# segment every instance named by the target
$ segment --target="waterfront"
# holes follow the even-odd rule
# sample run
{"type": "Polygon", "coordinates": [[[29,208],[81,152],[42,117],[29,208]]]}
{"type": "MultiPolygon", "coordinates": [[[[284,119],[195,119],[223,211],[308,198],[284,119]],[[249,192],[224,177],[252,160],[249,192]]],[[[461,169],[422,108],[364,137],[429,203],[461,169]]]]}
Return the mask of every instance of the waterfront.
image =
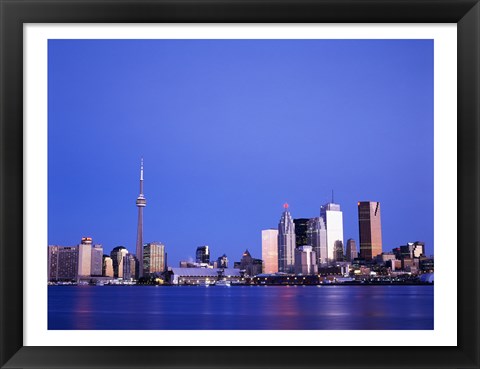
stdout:
{"type": "Polygon", "coordinates": [[[278,286],[210,287],[185,287],[125,286],[121,287],[107,286],[48,286],[48,328],[55,330],[96,330],[236,330],[240,329],[287,330],[417,330],[433,329],[433,286],[278,286]]]}

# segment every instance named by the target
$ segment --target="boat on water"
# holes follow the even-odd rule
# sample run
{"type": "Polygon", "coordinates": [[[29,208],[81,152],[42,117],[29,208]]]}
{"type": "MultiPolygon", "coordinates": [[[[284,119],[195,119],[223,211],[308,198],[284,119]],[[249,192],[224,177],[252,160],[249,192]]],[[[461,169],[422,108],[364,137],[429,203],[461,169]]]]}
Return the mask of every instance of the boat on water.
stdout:
{"type": "Polygon", "coordinates": [[[229,287],[231,286],[231,282],[230,281],[222,280],[218,280],[220,281],[216,281],[215,286],[224,287],[229,287]]]}

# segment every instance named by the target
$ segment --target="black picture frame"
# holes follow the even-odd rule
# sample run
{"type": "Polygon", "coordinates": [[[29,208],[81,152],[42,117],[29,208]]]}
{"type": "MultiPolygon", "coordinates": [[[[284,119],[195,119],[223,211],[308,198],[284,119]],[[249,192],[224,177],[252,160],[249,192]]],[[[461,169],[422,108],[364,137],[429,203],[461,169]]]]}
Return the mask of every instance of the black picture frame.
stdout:
{"type": "MultiPolygon", "coordinates": [[[[2,368],[235,368],[479,368],[479,269],[479,189],[480,57],[480,0],[249,0],[116,0],[0,0],[1,31],[0,124],[1,155],[0,159],[0,286],[0,364],[2,368]],[[353,347],[320,347],[161,347],[162,340],[168,340],[168,332],[159,333],[158,347],[115,347],[115,342],[105,342],[110,347],[23,347],[23,268],[23,111],[23,23],[147,23],[230,23],[458,23],[458,177],[458,346],[454,347],[376,347],[386,340],[395,339],[379,332],[378,339],[353,347]]],[[[415,342],[415,332],[410,338],[415,342]]],[[[447,212],[450,204],[444,204],[447,212]]]]}

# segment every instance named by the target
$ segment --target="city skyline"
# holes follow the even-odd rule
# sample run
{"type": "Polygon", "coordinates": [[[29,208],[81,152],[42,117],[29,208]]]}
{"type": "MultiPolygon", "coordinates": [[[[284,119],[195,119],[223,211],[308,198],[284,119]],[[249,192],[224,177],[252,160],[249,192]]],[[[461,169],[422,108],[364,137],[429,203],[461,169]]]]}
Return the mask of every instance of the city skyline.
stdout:
{"type": "Polygon", "coordinates": [[[289,202],[293,219],[319,217],[321,205],[329,202],[332,187],[343,214],[343,240],[353,238],[359,246],[357,201],[379,201],[382,205],[382,234],[384,251],[418,240],[424,241],[427,255],[434,254],[433,244],[433,43],[429,40],[228,40],[130,40],[50,40],[49,46],[49,244],[74,245],[80,237],[89,236],[102,245],[107,255],[116,246],[124,246],[133,254],[136,245],[138,214],[134,209],[138,186],[138,165],[140,157],[145,157],[145,191],[149,198],[149,206],[144,209],[143,243],[161,241],[168,252],[170,265],[178,265],[178,261],[195,257],[196,247],[209,244],[213,261],[225,253],[230,260],[238,260],[246,248],[257,258],[261,255],[261,229],[276,228],[282,203],[289,202]],[[282,175],[287,167],[291,175],[282,175]]]}

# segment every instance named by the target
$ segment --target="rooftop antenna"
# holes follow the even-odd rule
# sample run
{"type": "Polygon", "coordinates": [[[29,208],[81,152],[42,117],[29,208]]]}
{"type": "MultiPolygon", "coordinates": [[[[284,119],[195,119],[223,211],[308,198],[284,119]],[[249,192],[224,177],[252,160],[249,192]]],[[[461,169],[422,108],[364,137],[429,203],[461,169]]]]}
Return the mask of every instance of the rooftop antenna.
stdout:
{"type": "Polygon", "coordinates": [[[332,203],[334,203],[334,191],[332,188],[332,203]]]}

